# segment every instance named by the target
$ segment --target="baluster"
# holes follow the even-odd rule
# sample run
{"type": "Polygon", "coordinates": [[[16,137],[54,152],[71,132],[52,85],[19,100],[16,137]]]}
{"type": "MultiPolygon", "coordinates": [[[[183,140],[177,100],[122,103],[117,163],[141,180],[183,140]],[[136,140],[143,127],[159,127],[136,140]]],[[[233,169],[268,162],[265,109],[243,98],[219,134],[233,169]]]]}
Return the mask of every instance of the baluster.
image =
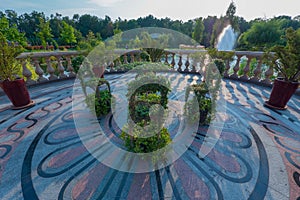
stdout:
{"type": "Polygon", "coordinates": [[[63,65],[62,64],[62,57],[58,56],[57,58],[58,66],[58,70],[60,73],[59,78],[65,78],[68,77],[64,74],[65,70],[63,65]]]}
{"type": "Polygon", "coordinates": [[[230,74],[230,78],[238,79],[236,78],[238,78],[237,71],[238,73],[240,66],[239,68],[240,62],[240,58],[241,60],[242,55],[237,55],[237,59],[236,64],[233,69],[234,71],[234,72],[231,76],[230,74]]]}
{"type": "Polygon", "coordinates": [[[113,66],[116,66],[118,70],[116,71],[122,71],[124,70],[118,67],[121,65],[120,58],[118,57],[115,61],[115,65],[113,66]]]}
{"type": "Polygon", "coordinates": [[[206,81],[206,65],[202,66],[200,66],[200,68],[199,73],[200,73],[202,77],[201,76],[201,81],[204,82],[206,81]]]}
{"type": "Polygon", "coordinates": [[[185,67],[186,67],[184,71],[185,72],[189,72],[189,68],[190,64],[189,59],[189,55],[187,55],[187,59],[185,63],[185,67]]]}
{"type": "Polygon", "coordinates": [[[248,74],[250,70],[250,63],[253,57],[249,56],[247,56],[247,63],[243,71],[244,75],[239,78],[242,80],[249,80],[249,78],[248,74]]]}
{"type": "Polygon", "coordinates": [[[36,58],[35,57],[33,61],[35,68],[35,72],[39,77],[37,81],[40,82],[44,82],[48,80],[42,75],[44,75],[44,71],[43,70],[40,66],[39,64],[39,60],[36,58]]]}
{"type": "Polygon", "coordinates": [[[262,61],[263,61],[261,57],[256,57],[257,61],[259,59],[258,65],[256,67],[254,71],[253,70],[254,76],[249,80],[252,82],[259,82],[260,78],[259,78],[261,74],[262,71],[261,70],[262,61]]]}
{"type": "Polygon", "coordinates": [[[273,67],[269,67],[267,71],[265,73],[265,79],[261,81],[261,83],[268,84],[270,85],[271,83],[270,77],[273,75],[274,71],[273,72],[273,67]]]}
{"type": "Polygon", "coordinates": [[[196,69],[195,62],[194,59],[191,63],[192,68],[191,72],[196,73],[196,69]]]}
{"type": "Polygon", "coordinates": [[[168,60],[168,52],[165,52],[165,60],[164,64],[167,65],[169,65],[168,60]]]}
{"type": "Polygon", "coordinates": [[[182,62],[182,56],[180,53],[179,58],[178,67],[177,71],[182,72],[182,68],[181,67],[183,63],[182,62]]]}
{"type": "Polygon", "coordinates": [[[230,60],[226,60],[225,63],[226,64],[225,68],[224,77],[228,78],[229,76],[230,62],[230,60]]]}
{"type": "Polygon", "coordinates": [[[127,55],[128,54],[124,54],[123,56],[124,60],[123,64],[128,64],[127,55]]]}
{"type": "Polygon", "coordinates": [[[27,65],[27,60],[25,59],[23,60],[22,61],[22,65],[23,71],[22,73],[25,78],[26,76],[26,83],[30,85],[31,84],[33,84],[37,82],[33,80],[32,79],[32,72],[28,69],[26,65],[27,65]]]}
{"type": "Polygon", "coordinates": [[[53,73],[55,73],[55,69],[52,67],[51,58],[49,57],[46,58],[47,66],[47,71],[49,74],[50,75],[49,80],[54,80],[58,79],[56,75],[53,73]]]}
{"type": "Polygon", "coordinates": [[[75,77],[76,75],[74,72],[74,68],[72,67],[72,63],[71,58],[72,57],[68,56],[66,58],[68,64],[67,68],[69,72],[68,78],[69,77],[75,77]]]}
{"type": "Polygon", "coordinates": [[[171,69],[174,70],[176,62],[175,64],[175,53],[172,53],[172,56],[171,67],[172,65],[171,69]]]}
{"type": "MultiPolygon", "coordinates": [[[[110,72],[114,72],[115,71],[114,68],[114,62],[112,60],[109,65],[110,69],[110,72]]],[[[112,59],[113,59],[113,58],[112,57],[112,59]]]]}
{"type": "Polygon", "coordinates": [[[135,62],[134,53],[135,52],[131,52],[130,55],[130,60],[131,58],[130,63],[134,63],[135,62]]]}

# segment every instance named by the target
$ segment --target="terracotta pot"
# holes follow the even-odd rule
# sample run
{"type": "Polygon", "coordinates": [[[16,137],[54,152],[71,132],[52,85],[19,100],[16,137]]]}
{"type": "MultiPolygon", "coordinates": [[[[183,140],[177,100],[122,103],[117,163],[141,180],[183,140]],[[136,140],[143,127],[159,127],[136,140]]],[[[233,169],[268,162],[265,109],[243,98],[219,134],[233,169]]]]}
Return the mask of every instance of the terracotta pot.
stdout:
{"type": "Polygon", "coordinates": [[[299,86],[300,83],[296,82],[287,82],[283,80],[276,79],[274,82],[273,86],[269,100],[265,102],[265,106],[273,108],[282,110],[287,108],[287,106],[286,106],[289,100],[295,92],[299,86]]]}
{"type": "Polygon", "coordinates": [[[2,84],[2,87],[4,91],[12,103],[15,107],[20,107],[25,106],[31,103],[30,97],[26,86],[25,83],[24,79],[17,79],[13,81],[4,80],[2,84]]]}
{"type": "Polygon", "coordinates": [[[93,72],[94,72],[96,77],[100,78],[104,78],[104,74],[105,68],[102,66],[96,66],[92,68],[93,72]]]}

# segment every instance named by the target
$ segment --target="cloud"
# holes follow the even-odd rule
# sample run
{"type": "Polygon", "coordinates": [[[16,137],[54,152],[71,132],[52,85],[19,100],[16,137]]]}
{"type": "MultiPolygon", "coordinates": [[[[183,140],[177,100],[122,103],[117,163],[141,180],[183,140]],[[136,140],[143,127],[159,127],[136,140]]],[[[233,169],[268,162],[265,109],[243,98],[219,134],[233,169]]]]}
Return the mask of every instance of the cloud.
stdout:
{"type": "Polygon", "coordinates": [[[89,0],[89,3],[95,4],[102,7],[111,7],[118,3],[122,2],[123,1],[125,0],[89,0]]]}

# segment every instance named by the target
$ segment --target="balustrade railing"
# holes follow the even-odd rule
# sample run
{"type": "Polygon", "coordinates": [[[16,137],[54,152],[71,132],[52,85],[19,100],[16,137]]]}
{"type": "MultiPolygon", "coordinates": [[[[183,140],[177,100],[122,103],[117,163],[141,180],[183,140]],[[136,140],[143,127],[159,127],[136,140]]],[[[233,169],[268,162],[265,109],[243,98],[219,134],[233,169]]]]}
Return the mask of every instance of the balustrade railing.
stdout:
{"type": "MultiPolygon", "coordinates": [[[[68,51],[64,52],[47,52],[27,53],[23,53],[17,57],[22,63],[23,71],[23,75],[25,78],[28,85],[44,82],[75,77],[76,75],[71,60],[75,57],[80,55],[80,53],[75,51],[68,51]],[[28,61],[34,67],[30,70],[28,67],[28,61]],[[33,73],[35,73],[35,80],[33,77],[33,73]]],[[[264,65],[262,59],[264,52],[240,51],[235,51],[233,58],[229,60],[225,60],[225,67],[224,78],[226,78],[243,81],[267,85],[272,85],[272,78],[276,75],[271,67],[264,65]]],[[[170,66],[170,70],[176,70],[181,73],[202,73],[204,68],[208,66],[208,62],[214,61],[208,57],[207,51],[203,50],[190,50],[176,49],[174,50],[167,50],[162,58],[162,62],[170,66]]],[[[141,61],[141,50],[115,50],[115,54],[119,55],[119,59],[113,59],[111,55],[111,60],[105,63],[105,73],[112,73],[120,71],[125,71],[119,65],[141,61]]]]}
{"type": "Polygon", "coordinates": [[[74,51],[68,51],[66,52],[46,52],[24,53],[21,54],[16,58],[21,61],[22,65],[22,74],[25,78],[28,85],[36,84],[44,82],[75,77],[76,75],[73,68],[71,59],[79,55],[81,53],[74,51]],[[36,76],[33,75],[34,72],[36,76]]]}

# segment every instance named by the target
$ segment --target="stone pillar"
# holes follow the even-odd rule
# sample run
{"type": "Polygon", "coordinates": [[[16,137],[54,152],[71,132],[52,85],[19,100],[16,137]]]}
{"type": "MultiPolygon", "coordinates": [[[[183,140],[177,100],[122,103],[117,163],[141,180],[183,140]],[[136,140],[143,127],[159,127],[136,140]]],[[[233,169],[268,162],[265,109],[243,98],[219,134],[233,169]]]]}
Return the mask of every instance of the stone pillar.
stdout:
{"type": "Polygon", "coordinates": [[[23,60],[22,61],[22,67],[23,71],[22,73],[25,78],[26,76],[26,84],[30,85],[36,83],[36,81],[32,80],[32,72],[28,69],[26,65],[27,65],[27,60],[25,59],[23,60]]]}
{"type": "Polygon", "coordinates": [[[225,66],[224,77],[227,78],[229,77],[230,61],[231,60],[226,60],[225,62],[225,66]]]}
{"type": "Polygon", "coordinates": [[[55,69],[52,67],[52,63],[51,62],[50,57],[48,57],[46,58],[47,66],[47,72],[48,72],[50,76],[49,75],[49,80],[55,80],[59,78],[53,73],[55,73],[55,69]]]}
{"type": "Polygon", "coordinates": [[[123,63],[125,64],[128,64],[127,55],[128,54],[125,54],[123,55],[124,61],[123,63]]]}
{"type": "Polygon", "coordinates": [[[39,77],[37,81],[39,82],[43,82],[48,81],[43,75],[44,75],[44,71],[43,70],[40,66],[39,64],[39,60],[36,58],[34,58],[33,61],[35,68],[35,72],[39,77]]]}
{"type": "Polygon", "coordinates": [[[65,78],[68,77],[64,74],[65,70],[62,64],[62,57],[58,56],[57,59],[58,66],[58,70],[60,73],[59,78],[62,79],[60,78],[65,78]]]}
{"type": "Polygon", "coordinates": [[[168,60],[168,52],[165,52],[165,60],[164,64],[167,65],[169,65],[168,60]]]}
{"type": "Polygon", "coordinates": [[[261,73],[262,72],[261,69],[262,61],[263,61],[261,57],[256,57],[256,58],[258,61],[259,59],[258,64],[253,72],[254,74],[254,76],[249,80],[252,82],[259,82],[261,73]]]}
{"type": "Polygon", "coordinates": [[[131,57],[130,63],[134,63],[135,62],[134,53],[135,52],[131,52],[130,55],[130,59],[131,57]]]}
{"type": "Polygon", "coordinates": [[[76,75],[74,72],[74,67],[73,69],[72,64],[71,57],[69,56],[66,57],[67,62],[68,66],[67,64],[67,69],[69,72],[69,77],[75,77],[76,75]]]}
{"type": "Polygon", "coordinates": [[[247,63],[243,71],[243,73],[244,75],[240,77],[241,80],[245,80],[245,81],[249,80],[249,78],[248,74],[250,70],[250,63],[253,57],[249,56],[247,56],[247,63]]]}
{"type": "Polygon", "coordinates": [[[190,64],[189,59],[189,55],[187,55],[187,59],[185,63],[185,67],[186,67],[184,71],[185,72],[189,72],[189,68],[190,64]]]}
{"type": "Polygon", "coordinates": [[[237,59],[236,64],[233,69],[234,71],[234,72],[231,76],[230,74],[230,78],[237,79],[238,79],[237,71],[238,73],[240,66],[239,68],[240,62],[240,58],[241,60],[242,55],[237,55],[237,59]]]}
{"type": "Polygon", "coordinates": [[[179,58],[178,67],[177,71],[180,72],[182,72],[182,70],[181,66],[183,65],[182,60],[182,56],[180,53],[179,58]]]}
{"type": "Polygon", "coordinates": [[[267,71],[265,73],[265,79],[260,82],[266,84],[271,85],[272,83],[270,79],[270,78],[273,74],[274,73],[273,68],[274,67],[269,67],[267,71]]]}
{"type": "Polygon", "coordinates": [[[172,57],[171,66],[172,66],[171,68],[173,71],[176,63],[175,62],[175,53],[172,53],[172,57]]]}

